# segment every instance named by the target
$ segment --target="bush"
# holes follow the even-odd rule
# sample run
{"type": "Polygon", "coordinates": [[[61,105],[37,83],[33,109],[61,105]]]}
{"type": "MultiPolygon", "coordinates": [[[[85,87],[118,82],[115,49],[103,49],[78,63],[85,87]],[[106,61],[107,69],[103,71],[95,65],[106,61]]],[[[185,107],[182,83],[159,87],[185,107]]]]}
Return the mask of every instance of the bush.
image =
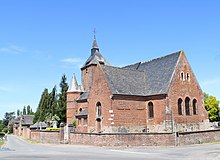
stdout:
{"type": "Polygon", "coordinates": [[[60,128],[47,128],[44,130],[49,131],[60,131],[60,128]]]}
{"type": "Polygon", "coordinates": [[[77,120],[73,121],[73,126],[76,127],[76,121],[77,120]]]}
{"type": "Polygon", "coordinates": [[[4,128],[2,131],[5,133],[8,133],[9,131],[9,129],[8,128],[4,128]]]}
{"type": "Polygon", "coordinates": [[[0,136],[4,136],[6,134],[4,132],[0,132],[0,136]]]}

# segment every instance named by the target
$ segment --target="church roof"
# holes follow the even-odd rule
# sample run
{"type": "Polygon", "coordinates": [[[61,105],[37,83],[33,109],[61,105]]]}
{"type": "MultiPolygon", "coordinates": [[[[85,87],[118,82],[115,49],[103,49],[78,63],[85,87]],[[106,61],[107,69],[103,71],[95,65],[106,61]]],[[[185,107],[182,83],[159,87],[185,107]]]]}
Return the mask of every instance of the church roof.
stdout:
{"type": "Polygon", "coordinates": [[[140,71],[131,70],[125,69],[109,66],[103,66],[103,69],[105,73],[106,77],[107,80],[112,92],[112,94],[139,95],[144,95],[145,93],[145,87],[143,86],[146,86],[145,82],[146,75],[144,72],[140,71]]]}
{"type": "Polygon", "coordinates": [[[87,100],[89,96],[89,92],[83,92],[77,100],[78,102],[81,101],[82,102],[87,101],[87,100]]]}
{"type": "Polygon", "coordinates": [[[77,118],[87,118],[88,114],[88,109],[86,108],[84,109],[75,116],[77,118]]]}
{"type": "Polygon", "coordinates": [[[91,54],[90,56],[86,61],[84,65],[83,65],[81,69],[82,69],[88,66],[95,64],[95,65],[98,64],[110,65],[103,57],[100,53],[99,50],[99,48],[97,44],[96,38],[94,36],[93,45],[91,50],[91,54]]]}
{"type": "Polygon", "coordinates": [[[162,94],[166,94],[169,88],[170,83],[177,64],[181,51],[175,53],[146,62],[141,62],[126,66],[122,68],[113,67],[109,66],[103,66],[103,71],[104,71],[110,88],[113,94],[134,95],[145,96],[162,94]]]}
{"type": "Polygon", "coordinates": [[[70,85],[67,92],[82,92],[82,89],[80,85],[79,86],[75,75],[76,74],[74,74],[71,80],[70,85]]]}

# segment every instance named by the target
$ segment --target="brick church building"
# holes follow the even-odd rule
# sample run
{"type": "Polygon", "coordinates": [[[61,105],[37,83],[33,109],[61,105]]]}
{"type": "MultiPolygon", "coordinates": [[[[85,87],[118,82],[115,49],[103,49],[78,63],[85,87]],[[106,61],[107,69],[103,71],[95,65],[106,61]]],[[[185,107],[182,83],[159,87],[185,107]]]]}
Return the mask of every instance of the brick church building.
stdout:
{"type": "Polygon", "coordinates": [[[140,62],[123,67],[114,67],[110,65],[100,53],[95,36],[91,50],[91,54],[81,69],[81,75],[82,85],[78,85],[75,74],[71,81],[70,86],[67,92],[67,123],[72,124],[76,121],[76,131],[80,132],[99,133],[120,133],[159,132],[194,131],[207,129],[209,124],[208,115],[204,105],[203,93],[183,51],[179,51],[162,57],[145,62],[140,62]]]}

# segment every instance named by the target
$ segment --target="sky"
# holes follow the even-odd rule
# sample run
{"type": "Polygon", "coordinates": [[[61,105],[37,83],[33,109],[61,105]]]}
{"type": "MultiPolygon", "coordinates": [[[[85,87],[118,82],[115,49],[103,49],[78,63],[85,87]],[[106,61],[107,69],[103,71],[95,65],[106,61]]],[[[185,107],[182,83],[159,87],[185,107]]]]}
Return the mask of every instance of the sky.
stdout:
{"type": "Polygon", "coordinates": [[[5,112],[21,110],[25,106],[30,105],[35,112],[44,88],[52,89],[56,84],[58,93],[60,91],[59,84],[64,73],[69,84],[74,72],[80,84],[81,78],[80,68],[89,56],[94,34],[92,30],[96,29],[96,37],[100,52],[111,65],[116,66],[122,66],[142,61],[146,61],[166,55],[180,50],[184,51],[201,87],[203,91],[215,96],[220,101],[220,0],[214,0],[210,1],[206,0],[165,0],[105,0],[18,0],[0,0],[0,111],[0,120],[4,117],[5,112]]]}

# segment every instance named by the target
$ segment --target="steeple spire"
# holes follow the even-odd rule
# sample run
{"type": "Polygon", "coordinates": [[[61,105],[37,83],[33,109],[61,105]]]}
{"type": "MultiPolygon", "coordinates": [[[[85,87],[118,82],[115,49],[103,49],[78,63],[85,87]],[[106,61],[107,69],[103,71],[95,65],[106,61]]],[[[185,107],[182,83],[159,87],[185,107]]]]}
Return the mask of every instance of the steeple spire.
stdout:
{"type": "Polygon", "coordinates": [[[95,28],[93,32],[94,34],[94,38],[92,47],[91,51],[91,55],[93,55],[97,52],[99,52],[99,48],[96,40],[96,31],[95,28]]]}
{"type": "Polygon", "coordinates": [[[96,36],[94,35],[93,45],[92,48],[97,49],[99,49],[98,44],[97,46],[96,36]]]}
{"type": "Polygon", "coordinates": [[[70,85],[68,89],[68,92],[81,92],[82,90],[80,84],[79,86],[75,75],[76,74],[74,74],[70,83],[70,85]]]}

